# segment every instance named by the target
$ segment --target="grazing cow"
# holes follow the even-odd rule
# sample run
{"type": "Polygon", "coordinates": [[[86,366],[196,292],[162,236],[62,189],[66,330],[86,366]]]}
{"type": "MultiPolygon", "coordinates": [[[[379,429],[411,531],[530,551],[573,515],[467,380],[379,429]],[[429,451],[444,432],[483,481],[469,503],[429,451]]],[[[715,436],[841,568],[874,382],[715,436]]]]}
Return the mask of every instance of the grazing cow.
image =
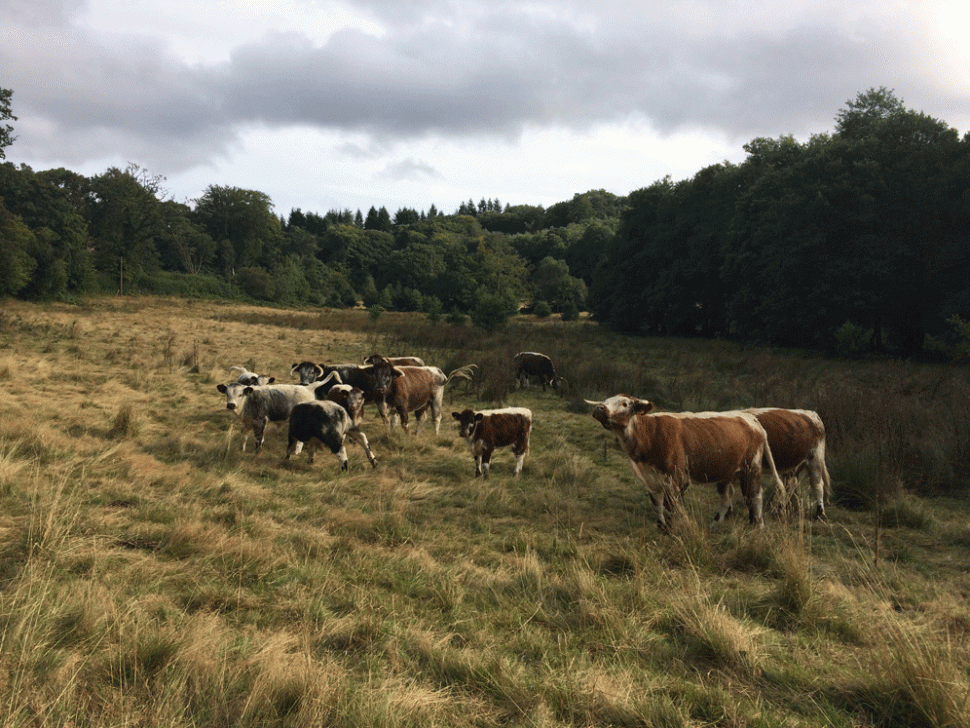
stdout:
{"type": "Polygon", "coordinates": [[[229,371],[240,371],[237,379],[237,383],[253,386],[264,386],[275,382],[275,377],[264,375],[260,375],[250,371],[244,366],[232,366],[229,371]]]}
{"type": "Polygon", "coordinates": [[[594,406],[592,416],[615,435],[629,457],[634,474],[644,483],[658,512],[658,523],[662,528],[666,526],[666,516],[679,500],[690,483],[723,483],[740,479],[742,492],[746,497],[751,522],[762,528],[762,467],[766,464],[780,493],[784,493],[784,487],[778,475],[764,429],[753,414],[741,411],[696,413],[653,413],[654,403],[624,395],[616,395],[602,402],[586,402],[594,406]]]}
{"type": "Polygon", "coordinates": [[[518,352],[513,359],[515,366],[515,376],[520,388],[529,383],[531,377],[539,377],[544,392],[548,384],[553,390],[561,396],[565,394],[567,383],[564,377],[557,376],[552,361],[547,355],[533,352],[518,352]]]}
{"type": "Polygon", "coordinates": [[[490,459],[494,450],[499,447],[511,446],[515,457],[515,468],[512,476],[520,474],[529,445],[532,423],[532,413],[528,408],[508,408],[477,411],[469,409],[459,412],[453,412],[453,418],[459,422],[459,434],[467,443],[471,449],[476,463],[476,477],[482,475],[486,481],[489,477],[490,459]]]}
{"type": "Polygon", "coordinates": [[[439,431],[444,388],[455,377],[470,379],[477,365],[471,364],[456,369],[446,376],[439,367],[392,366],[385,358],[373,364],[373,385],[375,398],[382,415],[385,419],[389,409],[391,415],[397,413],[401,420],[402,427],[407,433],[408,423],[408,412],[415,412],[416,421],[415,434],[419,431],[425,412],[430,409],[436,435],[439,431]]]}
{"type": "Polygon", "coordinates": [[[349,469],[345,441],[348,437],[361,446],[365,451],[372,467],[377,467],[377,460],[370,448],[366,437],[353,422],[347,411],[342,406],[328,400],[295,404],[289,419],[288,445],[286,459],[299,452],[305,443],[308,453],[308,463],[313,463],[315,451],[318,447],[326,446],[339,458],[341,472],[349,469]]]}
{"type": "Polygon", "coordinates": [[[242,430],[242,450],[245,451],[248,431],[252,429],[256,442],[256,454],[261,453],[266,423],[280,423],[287,421],[294,406],[299,403],[316,400],[316,392],[312,386],[286,384],[259,386],[254,386],[237,383],[217,384],[217,390],[226,395],[227,409],[240,417],[242,430]]]}
{"type": "Polygon", "coordinates": [[[390,357],[383,357],[377,354],[373,354],[363,359],[363,364],[375,364],[382,360],[386,360],[395,366],[425,366],[425,362],[421,358],[412,356],[390,357]]]}
{"type": "MultiPolygon", "coordinates": [[[[818,413],[810,410],[794,410],[778,408],[758,408],[744,410],[755,416],[767,433],[768,442],[778,473],[785,481],[789,494],[796,492],[797,481],[802,472],[807,472],[811,488],[811,517],[816,520],[826,519],[824,504],[825,495],[831,491],[831,482],[825,461],[825,427],[818,413]]],[[[714,521],[723,520],[731,510],[732,483],[720,483],[718,489],[721,494],[721,503],[714,521]]]]}

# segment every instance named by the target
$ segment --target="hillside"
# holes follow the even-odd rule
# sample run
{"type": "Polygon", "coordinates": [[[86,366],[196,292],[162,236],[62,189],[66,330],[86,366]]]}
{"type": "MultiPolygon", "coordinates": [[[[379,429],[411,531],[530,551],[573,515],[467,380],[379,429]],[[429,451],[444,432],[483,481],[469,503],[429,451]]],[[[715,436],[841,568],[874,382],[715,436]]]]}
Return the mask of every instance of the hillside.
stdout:
{"type": "Polygon", "coordinates": [[[0,696],[4,726],[308,726],[970,726],[970,576],[970,529],[965,475],[970,412],[967,370],[874,360],[848,363],[716,341],[626,338],[586,323],[522,317],[494,333],[388,312],[375,321],[363,310],[281,310],[187,299],[94,298],[76,305],[0,301],[0,696]],[[581,403],[621,391],[652,399],[668,410],[771,405],[817,408],[830,430],[829,465],[835,484],[827,523],[772,515],[762,533],[737,520],[713,529],[714,489],[692,486],[671,534],[658,532],[652,507],[621,453],[581,403]],[[363,427],[380,462],[372,471],[359,447],[348,445],[349,473],[328,453],[284,461],[285,429],[270,427],[262,455],[239,451],[239,431],[216,388],[237,364],[291,383],[290,368],[297,361],[357,361],[373,352],[418,355],[446,370],[474,362],[481,368],[475,383],[449,385],[440,433],[388,433],[370,406],[363,427]],[[451,410],[492,405],[495,400],[533,409],[536,427],[522,477],[511,479],[512,455],[498,451],[488,484],[473,478],[473,458],[456,434],[451,410]],[[547,351],[573,386],[563,400],[539,388],[511,390],[511,355],[521,349],[547,351]]]}

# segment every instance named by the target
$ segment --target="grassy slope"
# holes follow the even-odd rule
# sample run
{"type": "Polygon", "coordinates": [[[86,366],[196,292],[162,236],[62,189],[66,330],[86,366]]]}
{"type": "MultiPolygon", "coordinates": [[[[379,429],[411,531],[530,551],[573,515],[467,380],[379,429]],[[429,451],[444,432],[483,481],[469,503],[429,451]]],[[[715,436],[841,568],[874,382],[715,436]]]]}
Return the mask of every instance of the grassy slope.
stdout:
{"type": "Polygon", "coordinates": [[[363,312],[307,313],[156,299],[99,299],[80,306],[4,303],[0,308],[0,683],[1,725],[339,725],[954,726],[970,724],[968,665],[970,530],[965,497],[916,499],[883,482],[937,473],[956,456],[945,434],[920,439],[914,455],[895,456],[911,420],[932,400],[941,434],[963,422],[950,412],[967,388],[965,373],[882,363],[839,364],[709,342],[623,340],[582,324],[521,323],[484,341],[474,328],[426,327],[417,318],[387,314],[375,323],[363,312]],[[687,515],[670,537],[656,532],[653,510],[622,455],[575,400],[622,391],[656,399],[671,409],[702,409],[771,404],[818,407],[832,430],[830,465],[837,486],[884,493],[883,526],[877,533],[872,512],[832,507],[826,524],[770,521],[762,534],[736,522],[712,531],[713,493],[700,486],[687,492],[687,515]],[[372,472],[359,448],[349,445],[350,473],[339,476],[335,457],[283,461],[285,431],[270,427],[263,456],[238,452],[238,433],[215,387],[237,363],[286,381],[297,360],[357,360],[373,351],[421,355],[447,370],[473,360],[487,370],[472,388],[450,387],[440,435],[387,433],[370,408],[364,426],[381,464],[372,472]],[[471,455],[455,435],[450,410],[493,404],[476,398],[507,387],[509,355],[522,348],[550,351],[575,386],[571,401],[534,388],[509,394],[504,402],[533,408],[536,424],[523,478],[511,480],[512,453],[497,453],[488,485],[474,479],[471,455]],[[874,424],[881,407],[897,415],[874,424]]]}

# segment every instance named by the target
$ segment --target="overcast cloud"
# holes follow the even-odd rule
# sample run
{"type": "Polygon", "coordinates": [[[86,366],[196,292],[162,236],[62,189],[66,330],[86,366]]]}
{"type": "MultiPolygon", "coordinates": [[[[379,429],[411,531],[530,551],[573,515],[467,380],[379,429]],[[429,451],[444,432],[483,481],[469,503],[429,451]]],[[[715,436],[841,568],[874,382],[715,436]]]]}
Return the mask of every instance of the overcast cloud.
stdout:
{"type": "Polygon", "coordinates": [[[40,169],[63,166],[90,176],[132,162],[168,178],[164,186],[179,201],[198,197],[210,183],[265,191],[285,216],[294,207],[322,213],[334,208],[408,207],[454,211],[462,200],[496,197],[504,203],[548,205],[592,188],[624,194],[668,175],[681,180],[713,162],[743,160],[742,144],[756,137],[830,132],[837,111],[860,92],[879,85],[893,89],[908,107],[927,112],[965,133],[970,125],[970,12],[963,2],[776,2],[719,0],[514,2],[242,0],[0,0],[0,87],[12,89],[16,139],[6,159],[40,169]]]}

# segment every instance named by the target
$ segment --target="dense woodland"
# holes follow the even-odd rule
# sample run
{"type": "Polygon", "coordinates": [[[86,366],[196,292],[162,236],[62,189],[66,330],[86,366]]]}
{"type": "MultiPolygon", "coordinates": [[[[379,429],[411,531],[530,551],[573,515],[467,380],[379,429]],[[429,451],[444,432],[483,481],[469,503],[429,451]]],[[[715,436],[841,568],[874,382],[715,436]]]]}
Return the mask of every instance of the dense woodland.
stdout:
{"type": "MultiPolygon", "coordinates": [[[[164,178],[134,164],[89,178],[64,169],[35,171],[25,165],[0,164],[0,294],[26,299],[68,298],[96,292],[146,293],[233,298],[287,305],[340,306],[364,305],[375,310],[425,311],[432,319],[466,317],[488,329],[521,310],[571,319],[584,309],[610,328],[632,333],[713,337],[858,354],[873,352],[905,356],[966,354],[970,335],[970,139],[942,121],[909,109],[888,89],[862,92],[836,113],[834,131],[800,142],[791,137],[754,139],[743,147],[749,155],[741,164],[715,164],[680,182],[665,178],[623,197],[598,189],[548,207],[470,199],[450,215],[435,208],[386,210],[275,213],[272,200],[260,191],[212,185],[196,200],[177,202],[164,189],[164,178]]],[[[12,91],[0,89],[0,120],[15,120],[12,91]]],[[[13,126],[0,123],[0,159],[15,139],[13,126]]]]}

